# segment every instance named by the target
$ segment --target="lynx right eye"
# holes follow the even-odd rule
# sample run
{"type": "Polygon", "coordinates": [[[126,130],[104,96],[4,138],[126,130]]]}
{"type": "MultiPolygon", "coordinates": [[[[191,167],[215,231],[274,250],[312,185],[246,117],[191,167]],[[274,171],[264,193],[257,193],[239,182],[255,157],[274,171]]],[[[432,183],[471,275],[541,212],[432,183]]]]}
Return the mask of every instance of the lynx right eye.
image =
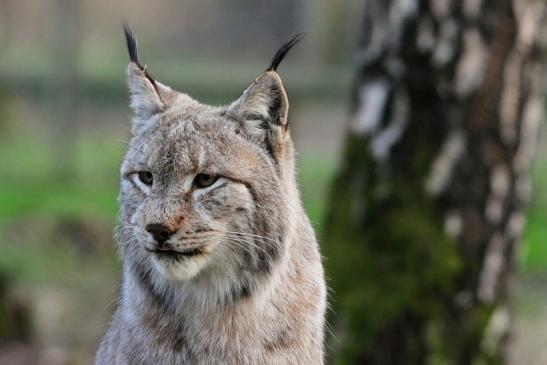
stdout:
{"type": "Polygon", "coordinates": [[[205,188],[210,186],[215,183],[218,179],[218,175],[203,174],[203,173],[197,175],[194,181],[194,185],[198,188],[205,188]]]}
{"type": "Polygon", "coordinates": [[[140,181],[144,184],[148,186],[151,186],[153,183],[153,176],[151,172],[147,171],[140,171],[142,172],[138,172],[138,177],[140,181]]]}

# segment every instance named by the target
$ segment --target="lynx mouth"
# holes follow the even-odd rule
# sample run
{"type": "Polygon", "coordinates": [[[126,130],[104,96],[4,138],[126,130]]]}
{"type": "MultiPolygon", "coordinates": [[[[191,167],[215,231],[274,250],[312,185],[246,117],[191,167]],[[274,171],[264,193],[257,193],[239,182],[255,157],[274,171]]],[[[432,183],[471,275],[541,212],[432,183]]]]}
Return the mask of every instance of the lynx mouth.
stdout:
{"type": "Polygon", "coordinates": [[[155,255],[160,258],[165,258],[178,259],[186,257],[194,257],[205,253],[202,247],[196,247],[198,248],[193,248],[186,250],[163,250],[157,249],[151,250],[147,250],[155,255]]]}

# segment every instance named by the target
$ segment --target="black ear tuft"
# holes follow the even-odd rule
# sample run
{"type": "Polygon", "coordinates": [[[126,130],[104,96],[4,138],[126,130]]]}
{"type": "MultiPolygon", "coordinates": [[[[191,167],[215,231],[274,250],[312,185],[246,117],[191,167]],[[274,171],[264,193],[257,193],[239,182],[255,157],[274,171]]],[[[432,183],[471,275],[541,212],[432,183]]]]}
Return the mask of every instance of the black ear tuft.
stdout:
{"type": "Polygon", "coordinates": [[[138,44],[136,39],[131,29],[126,21],[122,22],[123,27],[130,60],[136,64],[142,69],[144,69],[143,68],[138,59],[138,44]]]}
{"type": "Polygon", "coordinates": [[[133,63],[137,65],[140,70],[144,72],[145,76],[150,80],[156,89],[156,83],[149,73],[145,66],[141,64],[138,58],[138,43],[131,29],[126,21],[122,21],[127,46],[130,59],[133,63]]]}
{"type": "Polygon", "coordinates": [[[280,46],[272,60],[270,65],[267,71],[275,71],[290,49],[303,38],[307,34],[304,32],[299,32],[301,33],[296,33],[292,35],[280,46]]]}

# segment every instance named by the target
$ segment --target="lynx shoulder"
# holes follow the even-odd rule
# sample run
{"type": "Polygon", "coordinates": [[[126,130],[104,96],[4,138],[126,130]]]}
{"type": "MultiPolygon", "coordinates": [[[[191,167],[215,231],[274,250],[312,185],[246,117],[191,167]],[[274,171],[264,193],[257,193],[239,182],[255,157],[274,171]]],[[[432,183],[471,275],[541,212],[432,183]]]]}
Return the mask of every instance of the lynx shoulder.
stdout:
{"type": "Polygon", "coordinates": [[[119,304],[96,355],[97,364],[323,364],[323,334],[326,291],[321,260],[313,230],[301,204],[295,179],[294,150],[288,123],[289,102],[277,67],[291,47],[301,39],[301,34],[293,35],[279,48],[267,70],[257,77],[236,101],[224,107],[208,106],[155,80],[139,59],[136,39],[126,24],[124,28],[131,62],[128,67],[128,82],[134,116],[132,123],[133,136],[122,164],[119,201],[121,205],[116,236],[123,263],[122,289],[119,304]]]}

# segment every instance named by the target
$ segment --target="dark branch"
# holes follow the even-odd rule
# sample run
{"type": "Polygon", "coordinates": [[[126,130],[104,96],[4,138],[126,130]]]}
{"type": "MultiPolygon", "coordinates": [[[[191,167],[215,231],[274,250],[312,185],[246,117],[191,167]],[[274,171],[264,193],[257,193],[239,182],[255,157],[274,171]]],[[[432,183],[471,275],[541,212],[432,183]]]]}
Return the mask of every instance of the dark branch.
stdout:
{"type": "Polygon", "coordinates": [[[296,33],[292,35],[280,46],[272,60],[270,65],[267,71],[275,71],[290,49],[303,38],[307,34],[304,32],[299,32],[301,33],[296,33]]]}

